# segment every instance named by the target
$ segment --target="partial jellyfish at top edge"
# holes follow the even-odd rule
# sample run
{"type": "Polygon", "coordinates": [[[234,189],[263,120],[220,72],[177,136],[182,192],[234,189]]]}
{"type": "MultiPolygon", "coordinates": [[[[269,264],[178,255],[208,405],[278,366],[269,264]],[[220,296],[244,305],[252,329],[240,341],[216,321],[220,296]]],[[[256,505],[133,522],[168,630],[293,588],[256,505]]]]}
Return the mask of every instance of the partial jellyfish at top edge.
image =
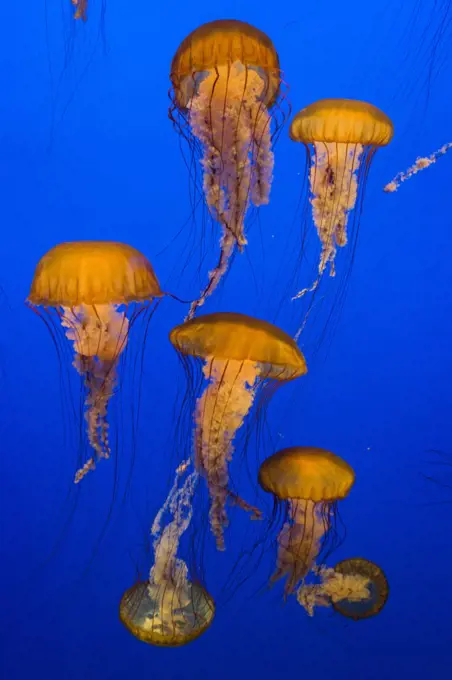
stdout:
{"type": "Polygon", "coordinates": [[[87,17],[88,7],[88,0],[71,0],[72,4],[74,8],[74,19],[80,19],[83,21],[87,21],[88,15],[87,17]]]}
{"type": "Polygon", "coordinates": [[[316,607],[328,607],[332,606],[334,610],[349,619],[358,620],[366,619],[379,614],[385,606],[389,595],[389,586],[386,576],[381,568],[376,564],[364,558],[349,558],[336,564],[334,568],[322,567],[317,568],[313,571],[319,582],[309,584],[303,583],[297,591],[297,599],[300,604],[310,616],[314,616],[316,607]]]}
{"type": "Polygon", "coordinates": [[[282,578],[286,579],[284,590],[284,596],[293,594],[298,584],[317,566],[316,561],[335,529],[337,501],[344,499],[349,493],[354,483],[355,477],[353,469],[341,458],[326,450],[313,447],[293,447],[279,451],[265,460],[259,468],[258,479],[261,488],[274,496],[275,504],[284,503],[286,507],[285,520],[277,538],[277,548],[276,569],[271,579],[271,584],[282,578]]]}
{"type": "Polygon", "coordinates": [[[74,481],[78,483],[101,459],[110,457],[111,449],[109,437],[108,406],[118,386],[118,362],[126,349],[131,329],[138,317],[152,309],[152,302],[163,295],[151,264],[138,250],[126,244],[106,241],[82,241],[59,244],[46,253],[37,265],[27,302],[43,320],[50,331],[59,355],[64,351],[65,340],[71,343],[73,350],[73,365],[82,378],[85,390],[85,409],[86,433],[93,453],[76,472],[74,481]]]}
{"type": "Polygon", "coordinates": [[[170,77],[172,82],[170,116],[176,130],[188,143],[191,155],[190,168],[196,179],[198,172],[196,156],[199,156],[203,176],[202,187],[206,204],[213,219],[219,224],[221,231],[219,260],[208,276],[208,282],[197,300],[192,303],[187,319],[193,318],[198,308],[213,292],[226,272],[234,252],[243,249],[247,243],[245,221],[249,205],[260,206],[269,202],[274,162],[272,146],[276,135],[286,119],[279,57],[269,37],[253,26],[237,20],[219,20],[202,25],[187,36],[177,50],[172,62],[170,77]]]}
{"type": "Polygon", "coordinates": [[[122,597],[119,611],[120,619],[127,629],[138,639],[152,645],[173,647],[187,644],[202,635],[212,623],[215,613],[214,601],[202,584],[198,581],[189,581],[189,570],[185,561],[178,556],[181,538],[191,522],[193,511],[192,501],[198,479],[196,471],[189,472],[190,459],[180,464],[176,471],[174,483],[167,498],[155,518],[151,532],[153,538],[154,560],[147,581],[140,581],[126,591],[122,597]]]}
{"type": "Polygon", "coordinates": [[[171,331],[170,339],[180,356],[187,373],[187,385],[202,385],[202,394],[187,395],[191,404],[194,399],[194,467],[206,480],[210,497],[210,525],[219,551],[224,549],[224,531],[228,524],[227,509],[228,499],[256,515],[257,511],[231,491],[229,487],[229,466],[234,450],[234,440],[261,389],[269,383],[282,384],[305,374],[307,369],[304,357],[294,341],[284,331],[267,322],[237,313],[216,313],[200,316],[176,327],[171,331]],[[201,360],[203,364],[201,380],[192,375],[201,360]]]}
{"type": "Polygon", "coordinates": [[[344,247],[350,238],[356,239],[367,178],[373,157],[377,149],[390,143],[393,136],[393,124],[386,114],[370,103],[344,99],[324,99],[307,106],[294,117],[290,127],[290,136],[293,141],[302,143],[305,147],[309,169],[309,199],[312,209],[312,217],[321,245],[317,276],[314,282],[294,295],[294,299],[302,297],[308,292],[315,291],[328,268],[330,277],[336,274],[336,253],[338,247],[344,247]],[[348,227],[352,210],[354,213],[352,222],[354,234],[350,234],[348,227]]]}

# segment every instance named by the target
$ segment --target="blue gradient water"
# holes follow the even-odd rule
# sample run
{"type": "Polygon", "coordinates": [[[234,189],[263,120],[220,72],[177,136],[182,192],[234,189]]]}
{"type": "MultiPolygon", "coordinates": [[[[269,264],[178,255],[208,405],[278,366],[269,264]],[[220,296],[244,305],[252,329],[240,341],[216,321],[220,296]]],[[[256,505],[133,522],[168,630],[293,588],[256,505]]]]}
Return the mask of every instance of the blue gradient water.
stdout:
{"type": "MultiPolygon", "coordinates": [[[[0,341],[1,677],[9,680],[36,677],[49,680],[143,678],[348,678],[364,680],[448,676],[452,662],[451,605],[452,516],[451,353],[452,222],[450,207],[452,153],[409,181],[395,194],[383,194],[382,187],[419,155],[427,155],[452,138],[451,9],[448,0],[402,1],[237,2],[159,3],[105,0],[106,14],[101,18],[102,0],[91,0],[88,23],[72,26],[70,0],[4,3],[0,33],[0,231],[1,334],[0,341]],[[213,627],[195,643],[177,650],[152,648],[134,639],[118,621],[118,604],[124,590],[150,566],[148,528],[169,487],[178,452],[173,449],[175,417],[185,380],[166,334],[185,314],[186,306],[164,299],[149,327],[141,380],[140,423],[133,446],[128,397],[119,398],[113,414],[123,433],[115,458],[102,464],[76,495],[70,487],[75,465],[73,422],[61,397],[59,365],[46,327],[24,304],[37,260],[58,241],[111,238],[133,244],[151,259],[164,288],[188,299],[196,295],[216,257],[217,234],[190,222],[188,173],[179,150],[180,141],[167,116],[170,61],[181,40],[198,25],[217,18],[237,18],[254,24],[270,35],[279,53],[294,111],[321,97],[347,97],[372,101],[394,120],[395,140],[377,154],[370,174],[353,269],[344,306],[327,341],[318,347],[323,319],[315,317],[303,340],[310,374],[280,390],[268,407],[268,448],[304,444],[327,447],[345,458],[356,469],[357,483],[340,510],[348,535],[329,562],[358,555],[381,564],[390,583],[390,599],[379,617],[355,624],[327,611],[310,620],[294,599],[283,606],[280,587],[262,589],[275,557],[269,552],[231,600],[219,606],[213,627]],[[431,474],[449,489],[424,479],[431,474]]],[[[278,142],[272,200],[250,227],[247,254],[237,257],[224,284],[207,303],[204,311],[233,310],[274,320],[291,333],[297,328],[297,306],[285,294],[299,238],[298,204],[304,170],[302,150],[290,141],[285,127],[278,142]]],[[[225,555],[206,548],[205,586],[221,601],[222,585],[240,549],[253,540],[254,526],[234,511],[225,555]]],[[[257,452],[250,446],[249,468],[255,476],[257,452]]]]}

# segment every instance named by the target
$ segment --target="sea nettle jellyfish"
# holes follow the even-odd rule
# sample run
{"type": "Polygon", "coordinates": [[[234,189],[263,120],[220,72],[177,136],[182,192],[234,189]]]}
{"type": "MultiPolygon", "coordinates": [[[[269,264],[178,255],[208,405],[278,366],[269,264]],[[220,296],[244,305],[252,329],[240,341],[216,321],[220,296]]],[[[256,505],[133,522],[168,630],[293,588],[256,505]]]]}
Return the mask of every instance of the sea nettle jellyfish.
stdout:
{"type": "Polygon", "coordinates": [[[97,460],[110,457],[111,449],[109,439],[107,413],[110,401],[117,387],[119,360],[127,345],[130,330],[137,317],[152,308],[151,302],[163,295],[151,264],[139,251],[129,245],[106,241],[83,241],[59,244],[46,253],[37,265],[27,302],[39,314],[51,331],[57,350],[61,349],[61,329],[73,348],[73,365],[83,379],[85,390],[85,414],[87,437],[94,452],[76,472],[75,483],[79,482],[89,470],[94,470],[97,460]]]}
{"type": "Polygon", "coordinates": [[[327,607],[331,606],[339,613],[348,618],[359,620],[378,615],[385,606],[389,593],[389,586],[383,570],[374,563],[363,558],[350,558],[340,562],[333,568],[321,567],[314,571],[320,582],[311,584],[302,584],[297,593],[297,599],[310,616],[314,615],[315,607],[327,607]]]}
{"type": "Polygon", "coordinates": [[[198,152],[201,158],[204,197],[211,215],[221,227],[220,259],[209,275],[208,283],[197,300],[191,306],[188,318],[192,318],[197,309],[214,290],[225,273],[235,249],[242,250],[246,244],[245,219],[249,205],[260,206],[269,202],[274,160],[271,144],[286,118],[282,105],[284,98],[281,94],[281,75],[278,55],[270,39],[263,32],[244,22],[233,20],[219,20],[202,25],[186,37],[178,48],[171,65],[172,101],[169,114],[177,131],[188,141],[192,157],[189,163],[190,171],[196,175],[197,171],[194,155],[198,152]]]}
{"type": "Polygon", "coordinates": [[[228,465],[234,450],[234,438],[251,408],[260,388],[269,381],[283,383],[305,374],[307,369],[304,357],[294,341],[281,329],[264,321],[237,313],[216,313],[199,317],[174,328],[170,334],[170,340],[178,352],[188,372],[189,384],[197,384],[190,372],[192,368],[186,358],[200,359],[204,363],[203,372],[206,383],[194,409],[195,430],[194,435],[195,468],[206,480],[210,497],[210,524],[218,549],[224,550],[224,530],[228,523],[226,507],[228,497],[245,509],[253,509],[228,489],[229,477],[228,465]]]}
{"type": "Polygon", "coordinates": [[[74,19],[81,19],[85,22],[87,20],[88,0],[71,0],[72,4],[74,8],[74,19]]]}
{"type": "Polygon", "coordinates": [[[330,452],[319,448],[307,447],[295,447],[281,450],[265,460],[260,467],[258,478],[260,486],[266,491],[273,494],[276,503],[286,503],[286,519],[278,537],[278,544],[276,570],[271,579],[272,583],[281,578],[287,578],[285,585],[285,596],[293,593],[298,583],[304,579],[313,568],[324,544],[335,527],[336,503],[347,496],[354,482],[354,473],[352,468],[342,459],[330,452]]]}
{"type": "Polygon", "coordinates": [[[147,581],[139,582],[125,592],[120,602],[120,620],[132,634],[140,640],[149,644],[161,646],[181,646],[199,637],[210,625],[214,617],[215,607],[213,600],[209,594],[199,582],[191,582],[188,578],[188,565],[177,555],[181,538],[192,520],[192,501],[198,476],[196,472],[187,473],[191,461],[185,461],[177,469],[174,484],[165,502],[156,517],[152,527],[154,554],[154,562],[147,581]],[[165,522],[165,515],[169,515],[169,521],[165,522]]]}
{"type": "Polygon", "coordinates": [[[293,141],[304,143],[309,167],[310,200],[313,220],[321,243],[321,249],[317,278],[313,285],[300,291],[294,298],[302,297],[305,293],[316,289],[328,266],[330,277],[335,275],[335,260],[337,248],[345,246],[349,238],[348,227],[350,213],[354,210],[354,238],[355,242],[366,182],[372,159],[377,149],[388,144],[393,136],[393,123],[381,110],[369,103],[344,99],[325,99],[314,103],[301,110],[294,118],[290,127],[290,136],[293,141]]]}

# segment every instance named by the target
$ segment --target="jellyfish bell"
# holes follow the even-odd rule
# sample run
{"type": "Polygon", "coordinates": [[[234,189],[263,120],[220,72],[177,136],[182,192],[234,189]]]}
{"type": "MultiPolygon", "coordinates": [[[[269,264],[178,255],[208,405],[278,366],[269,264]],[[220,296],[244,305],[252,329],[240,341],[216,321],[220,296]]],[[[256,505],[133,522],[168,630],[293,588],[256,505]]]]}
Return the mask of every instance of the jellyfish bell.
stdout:
{"type": "Polygon", "coordinates": [[[349,558],[336,564],[334,571],[336,575],[339,575],[343,578],[351,578],[357,581],[366,582],[367,596],[357,597],[344,596],[332,598],[332,605],[335,610],[343,616],[356,620],[360,620],[374,616],[380,613],[386,604],[389,594],[389,585],[385,574],[381,568],[373,562],[364,558],[349,558]]]}
{"type": "Polygon", "coordinates": [[[59,244],[46,253],[38,263],[26,303],[41,316],[51,331],[58,349],[61,345],[60,333],[71,342],[74,354],[73,365],[82,378],[86,392],[85,401],[85,418],[87,426],[87,435],[94,454],[76,471],[75,482],[79,482],[89,470],[94,469],[97,461],[110,456],[109,427],[107,413],[110,401],[118,385],[118,367],[120,358],[128,344],[129,332],[139,316],[152,308],[152,302],[163,295],[151,264],[139,251],[129,245],[107,241],[83,241],[59,244]]]}
{"type": "Polygon", "coordinates": [[[199,150],[203,176],[202,194],[212,217],[221,227],[220,258],[209,276],[208,282],[198,299],[191,306],[188,319],[193,317],[197,309],[214,290],[227,270],[232,256],[237,248],[241,250],[246,245],[245,220],[250,203],[257,207],[269,203],[274,160],[271,144],[286,118],[282,104],[284,99],[278,55],[270,39],[261,31],[247,23],[235,20],[218,20],[200,26],[183,40],[172,61],[170,77],[172,82],[170,116],[176,129],[188,142],[192,155],[199,150]]]}
{"type": "Polygon", "coordinates": [[[283,383],[301,376],[307,372],[305,359],[295,342],[283,331],[270,323],[241,314],[231,313],[215,313],[200,316],[176,327],[170,332],[170,340],[190,373],[190,366],[187,357],[203,361],[203,376],[207,382],[194,407],[194,445],[195,467],[206,480],[210,498],[209,521],[218,549],[224,550],[224,530],[228,523],[226,507],[228,498],[245,509],[256,511],[229,490],[229,462],[232,458],[236,434],[247,416],[260,389],[270,381],[283,383]]]}
{"type": "Polygon", "coordinates": [[[335,261],[337,248],[346,246],[350,236],[348,226],[351,212],[354,210],[352,258],[354,249],[366,182],[372,159],[377,149],[390,143],[393,136],[393,124],[386,114],[370,103],[345,99],[324,99],[311,104],[295,115],[290,127],[290,138],[305,145],[309,170],[309,186],[312,217],[321,245],[321,250],[316,279],[312,285],[299,291],[293,298],[303,297],[307,292],[316,290],[324,273],[329,269],[329,275],[334,276],[336,272],[335,261]]]}
{"type": "Polygon", "coordinates": [[[305,578],[315,565],[323,545],[334,527],[336,508],[336,502],[346,497],[353,485],[355,476],[353,470],[344,460],[332,453],[323,449],[312,447],[294,447],[281,450],[265,460],[259,468],[258,481],[263,490],[272,494],[277,502],[281,501],[287,504],[287,513],[285,522],[278,536],[277,563],[271,582],[286,578],[285,589],[285,596],[293,593],[298,583],[305,578]]]}

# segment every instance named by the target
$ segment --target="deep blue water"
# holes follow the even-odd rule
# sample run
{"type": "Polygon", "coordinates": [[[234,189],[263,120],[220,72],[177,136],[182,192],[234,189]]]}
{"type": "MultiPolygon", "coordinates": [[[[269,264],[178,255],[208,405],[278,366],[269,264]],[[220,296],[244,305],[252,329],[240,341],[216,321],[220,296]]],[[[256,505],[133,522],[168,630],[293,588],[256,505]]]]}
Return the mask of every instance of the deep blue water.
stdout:
{"type": "MultiPolygon", "coordinates": [[[[69,0],[8,3],[2,10],[0,49],[1,92],[0,117],[0,271],[2,330],[0,337],[1,621],[1,674],[5,679],[158,678],[279,678],[288,677],[384,679],[448,676],[451,664],[452,454],[451,415],[452,221],[450,207],[452,152],[389,195],[381,189],[395,174],[452,139],[451,110],[452,5],[448,0],[276,2],[157,3],[90,0],[88,23],[73,25],[69,0]],[[328,448],[345,458],[356,470],[356,486],[340,508],[347,536],[329,562],[360,555],[381,564],[390,584],[390,599],[379,617],[355,623],[326,611],[309,620],[294,598],[283,606],[281,586],[262,590],[275,557],[268,552],[231,599],[220,595],[239,551],[255,540],[248,518],[234,511],[225,554],[215,554],[207,535],[204,581],[219,603],[214,624],[197,642],[179,649],[157,649],[136,641],[118,621],[118,604],[124,590],[150,567],[148,529],[169,488],[176,461],[180,459],[175,421],[186,382],[167,334],[186,314],[186,306],[166,298],[158,308],[148,330],[143,364],[112,412],[120,433],[114,459],[101,464],[76,495],[73,490],[75,423],[60,389],[61,371],[52,341],[44,325],[24,304],[38,258],[59,241],[108,238],[133,244],[149,257],[164,288],[187,300],[197,295],[217,255],[217,231],[202,228],[202,208],[195,223],[190,220],[189,180],[178,137],[167,117],[170,61],[181,40],[199,24],[219,18],[238,18],[268,33],[277,48],[294,112],[323,96],[355,98],[373,102],[393,119],[396,134],[390,146],[377,153],[370,172],[354,261],[345,300],[322,344],[324,323],[335,297],[326,298],[301,337],[310,374],[278,391],[267,410],[266,453],[283,446],[308,444],[328,448]],[[140,403],[139,428],[131,427],[130,394],[140,403]]],[[[276,162],[271,201],[251,224],[246,254],[237,256],[225,281],[202,311],[238,311],[274,321],[293,334],[300,316],[287,285],[295,267],[301,220],[298,208],[305,166],[301,149],[290,141],[286,124],[275,148],[276,162]]],[[[256,476],[258,451],[253,443],[247,452],[251,477],[256,476]]],[[[237,481],[248,485],[246,473],[237,469],[237,481]]],[[[346,252],[338,255],[338,267],[348,265],[346,252]]],[[[138,328],[134,343],[143,342],[143,329],[138,328]]]]}

